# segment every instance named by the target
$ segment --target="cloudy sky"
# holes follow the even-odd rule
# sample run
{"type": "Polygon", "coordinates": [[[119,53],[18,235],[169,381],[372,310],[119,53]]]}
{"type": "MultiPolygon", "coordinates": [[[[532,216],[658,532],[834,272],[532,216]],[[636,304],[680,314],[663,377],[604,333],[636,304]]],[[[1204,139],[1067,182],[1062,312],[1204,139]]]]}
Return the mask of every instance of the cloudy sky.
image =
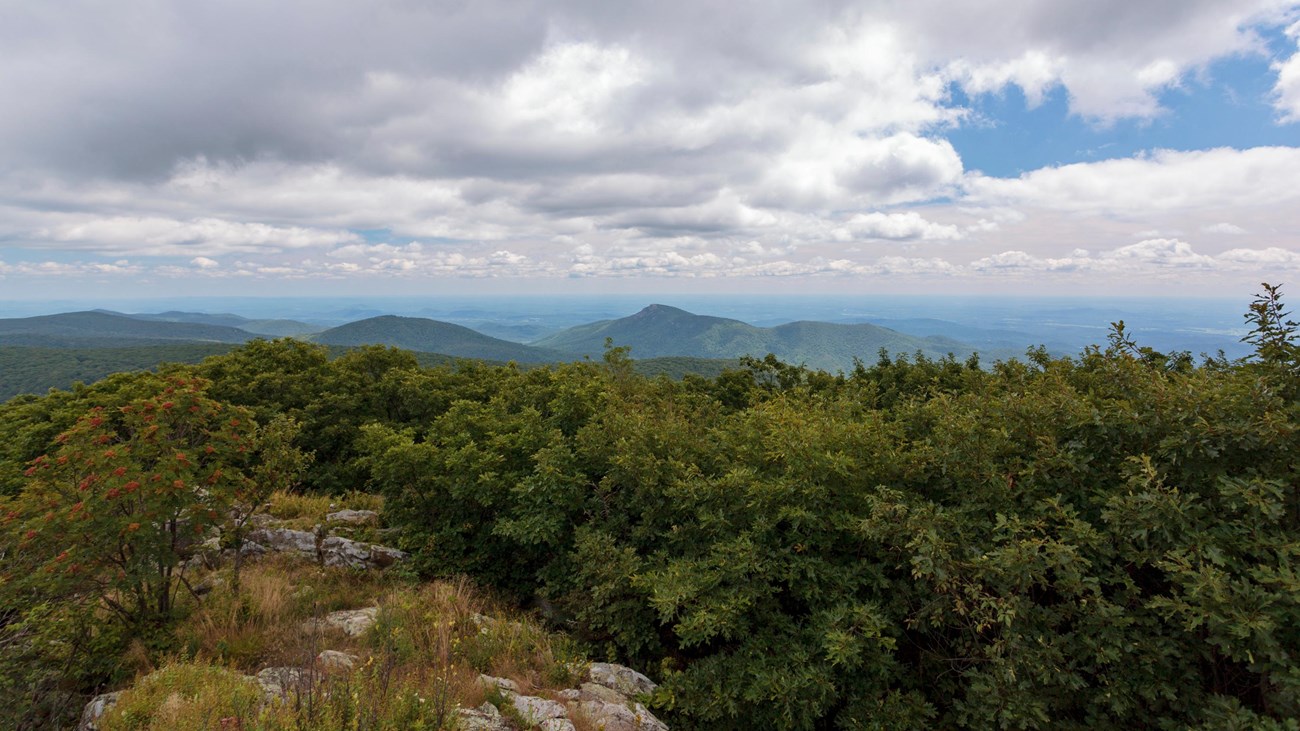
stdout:
{"type": "Polygon", "coordinates": [[[0,1],[0,298],[175,295],[664,292],[1161,294],[1247,296],[1261,280],[1295,282],[1300,268],[1300,2],[1271,0],[987,0],[983,2],[783,0],[534,1],[524,0],[142,0],[0,1]]]}

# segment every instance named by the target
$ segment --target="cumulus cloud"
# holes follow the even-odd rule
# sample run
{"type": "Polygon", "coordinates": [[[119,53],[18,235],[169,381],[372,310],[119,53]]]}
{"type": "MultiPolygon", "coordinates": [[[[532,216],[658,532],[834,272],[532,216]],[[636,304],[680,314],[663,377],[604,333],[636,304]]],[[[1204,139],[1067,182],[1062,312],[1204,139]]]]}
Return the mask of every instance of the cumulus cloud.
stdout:
{"type": "MultiPolygon", "coordinates": [[[[1293,147],[1158,152],[1096,163],[1050,166],[1005,180],[969,173],[948,134],[972,120],[955,98],[1021,89],[1031,106],[1062,92],[1074,113],[1102,123],[1161,115],[1159,95],[1224,57],[1266,52],[1255,30],[1293,24],[1294,0],[1101,0],[1087,5],[1010,0],[979,4],[779,0],[744,8],[679,0],[609,4],[499,0],[459,3],[382,0],[364,7],[338,0],[114,5],[77,0],[57,7],[28,3],[7,8],[1,30],[0,100],[13,100],[0,119],[0,241],[70,273],[170,272],[178,277],[287,278],[463,276],[976,276],[983,271],[1265,266],[1293,246],[1297,232],[1285,210],[1300,204],[1300,149],[1293,147]],[[1225,235],[1245,233],[1232,220],[1270,236],[1261,249],[1235,249],[1207,261],[1178,239],[1189,231],[1225,235]],[[1142,229],[1174,232],[1111,250],[1095,243],[1142,229]],[[1084,245],[1106,254],[1061,254],[1084,245]]],[[[1276,64],[1278,110],[1293,120],[1300,97],[1300,53],[1276,64]]],[[[45,266],[11,258],[1,273],[20,276],[45,266]]]]}
{"type": "Polygon", "coordinates": [[[359,239],[356,234],[346,231],[330,231],[292,226],[274,226],[258,223],[233,222],[210,218],[182,221],[158,217],[110,217],[106,218],[90,218],[77,222],[63,223],[49,229],[39,229],[33,233],[34,239],[58,242],[65,246],[99,252],[124,252],[153,255],[173,255],[200,251],[215,255],[237,252],[270,251],[328,245],[359,239]]]}
{"type": "Polygon", "coordinates": [[[857,238],[873,238],[900,241],[920,239],[937,241],[962,239],[963,234],[957,226],[930,222],[915,212],[910,212],[888,214],[877,212],[855,215],[845,222],[844,226],[836,230],[837,238],[844,240],[851,240],[857,238]]]}
{"type": "Polygon", "coordinates": [[[1132,213],[1226,207],[1271,206],[1300,203],[1300,147],[1260,147],[1242,150],[1223,148],[1195,151],[1160,150],[1136,157],[1041,168],[1011,179],[971,176],[966,182],[966,202],[1008,206],[1030,205],[1049,209],[1098,213],[1132,213]]]}
{"type": "MultiPolygon", "coordinates": [[[[1273,89],[1275,106],[1279,112],[1283,121],[1291,123],[1300,122],[1300,48],[1285,61],[1275,62],[1272,67],[1277,74],[1277,80],[1273,89]]],[[[1296,22],[1287,28],[1286,35],[1300,47],[1300,21],[1296,22]]]]}

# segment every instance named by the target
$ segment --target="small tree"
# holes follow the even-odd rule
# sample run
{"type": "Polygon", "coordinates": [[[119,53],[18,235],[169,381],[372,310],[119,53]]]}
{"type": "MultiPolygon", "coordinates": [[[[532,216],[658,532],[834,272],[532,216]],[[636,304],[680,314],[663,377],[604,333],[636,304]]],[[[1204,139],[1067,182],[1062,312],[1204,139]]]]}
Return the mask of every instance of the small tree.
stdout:
{"type": "Polygon", "coordinates": [[[234,550],[232,588],[237,595],[239,588],[243,547],[249,521],[259,508],[266,504],[274,492],[294,488],[314,455],[297,450],[292,444],[300,429],[299,423],[287,416],[279,415],[257,430],[258,459],[250,474],[236,490],[228,524],[234,550]]]}
{"type": "Polygon", "coordinates": [[[224,405],[206,396],[206,380],[178,376],[158,380],[156,392],[113,410],[95,407],[57,438],[58,450],[35,460],[26,471],[29,486],[5,508],[3,537],[6,560],[0,570],[0,589],[17,592],[26,599],[91,600],[111,610],[123,623],[133,626],[164,620],[170,613],[182,578],[184,549],[225,518],[236,496],[247,488],[257,440],[257,426],[246,409],[224,405]]]}
{"type": "Polygon", "coordinates": [[[1293,371],[1300,367],[1300,346],[1297,342],[1297,334],[1300,330],[1300,323],[1288,319],[1291,313],[1285,310],[1281,299],[1280,286],[1261,283],[1264,292],[1257,295],[1244,319],[1252,326],[1252,331],[1241,340],[1255,346],[1254,357],[1263,364],[1293,371]]]}

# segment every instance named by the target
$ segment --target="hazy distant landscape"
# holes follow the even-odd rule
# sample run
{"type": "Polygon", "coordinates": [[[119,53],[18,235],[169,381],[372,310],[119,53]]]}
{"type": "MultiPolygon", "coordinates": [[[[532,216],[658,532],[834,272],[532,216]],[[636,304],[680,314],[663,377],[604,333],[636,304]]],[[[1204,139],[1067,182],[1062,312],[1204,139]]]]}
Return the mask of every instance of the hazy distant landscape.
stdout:
{"type": "Polygon", "coordinates": [[[1023,357],[1027,348],[1044,346],[1055,355],[1077,355],[1087,346],[1103,343],[1110,323],[1121,319],[1143,344],[1158,350],[1238,357],[1247,351],[1240,339],[1245,330],[1230,303],[1211,300],[1108,300],[897,298],[789,298],[770,300],[716,297],[676,299],[696,312],[657,303],[620,317],[634,302],[629,298],[547,298],[431,300],[174,300],[116,304],[120,307],[151,305],[161,311],[127,313],[105,309],[20,316],[24,312],[46,312],[51,306],[74,307],[79,303],[0,303],[0,398],[89,382],[118,371],[151,368],[162,362],[193,362],[255,338],[295,337],[336,347],[383,345],[423,353],[496,362],[549,363],[602,356],[607,337],[617,346],[628,346],[634,359],[687,358],[669,372],[715,372],[741,356],[763,357],[770,353],[788,363],[835,373],[853,369],[855,360],[871,363],[882,348],[893,355],[967,358],[977,352],[984,363],[1023,357]]]}

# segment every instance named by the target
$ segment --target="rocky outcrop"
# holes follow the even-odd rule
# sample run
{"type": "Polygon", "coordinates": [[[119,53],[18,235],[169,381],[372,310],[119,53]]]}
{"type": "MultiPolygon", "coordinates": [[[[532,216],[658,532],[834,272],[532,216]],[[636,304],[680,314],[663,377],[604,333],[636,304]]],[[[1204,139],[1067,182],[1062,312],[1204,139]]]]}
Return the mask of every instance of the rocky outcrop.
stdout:
{"type": "Polygon", "coordinates": [[[374,623],[378,614],[378,607],[367,607],[362,609],[334,611],[328,614],[323,618],[310,620],[304,623],[304,629],[311,631],[316,631],[336,629],[351,637],[361,637],[374,623]]]}
{"type": "Polygon", "coordinates": [[[99,728],[98,722],[102,715],[116,704],[121,694],[120,691],[95,696],[83,709],[76,731],[95,731],[99,728]]]}
{"type": "Polygon", "coordinates": [[[404,552],[387,546],[365,543],[337,536],[323,535],[324,531],[311,532],[281,528],[266,528],[249,532],[244,543],[244,551],[254,554],[264,552],[286,553],[295,554],[326,565],[360,569],[386,568],[407,556],[404,552]]]}
{"type": "Polygon", "coordinates": [[[630,668],[610,663],[591,663],[588,672],[588,679],[593,683],[609,688],[629,697],[652,694],[658,686],[646,676],[630,668]]]}
{"type": "MultiPolygon", "coordinates": [[[[548,731],[573,731],[573,718],[581,718],[590,726],[608,731],[667,731],[668,727],[660,721],[642,704],[633,698],[638,695],[651,693],[657,687],[649,678],[627,667],[608,663],[595,663],[588,669],[587,680],[579,688],[560,691],[553,699],[523,694],[518,684],[511,680],[483,675],[479,681],[496,691],[507,702],[518,717],[531,726],[548,731]]],[[[496,727],[464,725],[465,728],[490,729],[496,727]]],[[[481,720],[476,715],[475,724],[481,720]]]]}
{"type": "Polygon", "coordinates": [[[327,566],[338,566],[359,569],[385,568],[406,557],[405,553],[399,550],[381,545],[364,543],[335,536],[331,536],[323,539],[319,545],[319,555],[322,563],[327,566]]]}
{"type": "Polygon", "coordinates": [[[263,694],[268,700],[287,697],[293,692],[301,688],[307,675],[302,669],[294,667],[267,667],[258,672],[255,678],[262,690],[263,694]]]}
{"type": "Polygon", "coordinates": [[[379,521],[378,512],[367,510],[355,510],[345,509],[339,511],[328,513],[326,517],[327,523],[339,523],[351,525],[378,525],[379,521]]]}
{"type": "Polygon", "coordinates": [[[498,709],[489,703],[485,703],[475,709],[460,709],[459,714],[459,727],[464,731],[513,731],[512,727],[508,724],[498,709]]]}

